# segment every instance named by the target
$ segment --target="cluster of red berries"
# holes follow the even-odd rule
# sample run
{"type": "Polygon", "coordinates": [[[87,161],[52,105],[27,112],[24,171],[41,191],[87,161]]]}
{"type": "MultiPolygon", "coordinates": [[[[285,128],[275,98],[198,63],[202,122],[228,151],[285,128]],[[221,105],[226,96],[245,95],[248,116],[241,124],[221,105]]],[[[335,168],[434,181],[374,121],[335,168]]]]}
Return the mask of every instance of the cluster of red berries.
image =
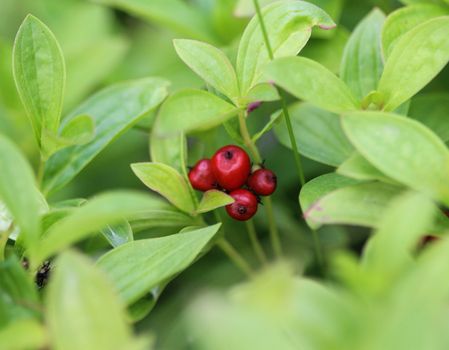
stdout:
{"type": "Polygon", "coordinates": [[[189,172],[189,179],[193,188],[200,191],[205,191],[213,189],[218,189],[226,192],[236,201],[226,206],[226,210],[229,216],[240,221],[245,221],[254,216],[257,211],[259,200],[259,196],[269,196],[275,191],[277,183],[276,175],[270,170],[264,168],[260,168],[251,173],[251,162],[247,153],[240,147],[233,145],[229,145],[221,148],[215,153],[211,159],[200,159],[189,172]]]}

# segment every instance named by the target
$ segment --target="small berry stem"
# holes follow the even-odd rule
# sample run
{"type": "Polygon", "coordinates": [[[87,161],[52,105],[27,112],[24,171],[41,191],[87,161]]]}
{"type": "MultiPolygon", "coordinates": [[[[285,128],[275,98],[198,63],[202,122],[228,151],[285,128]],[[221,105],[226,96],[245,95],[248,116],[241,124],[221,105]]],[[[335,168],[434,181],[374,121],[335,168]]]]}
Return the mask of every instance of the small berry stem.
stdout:
{"type": "Polygon", "coordinates": [[[234,265],[246,275],[250,277],[254,274],[254,270],[249,264],[239,253],[226,239],[224,230],[223,225],[223,221],[217,209],[213,211],[217,223],[222,223],[222,227],[219,229],[223,231],[223,238],[217,241],[217,245],[227,256],[234,265]]]}
{"type": "Polygon", "coordinates": [[[228,241],[223,238],[223,239],[217,242],[217,244],[222,250],[229,258],[234,264],[236,266],[245,274],[250,277],[254,274],[254,270],[251,267],[246,261],[238,252],[228,241]]]}
{"type": "Polygon", "coordinates": [[[262,163],[262,159],[258,150],[256,146],[252,140],[246,124],[246,116],[244,110],[239,113],[238,119],[239,117],[239,122],[240,132],[243,139],[244,145],[248,148],[257,164],[258,164],[262,163]]]}
{"type": "MultiPolygon", "coordinates": [[[[274,252],[276,257],[282,257],[282,251],[279,234],[276,224],[272,206],[272,202],[270,197],[265,197],[264,199],[265,209],[267,217],[269,228],[271,242],[272,248],[274,252]]],[[[257,147],[252,140],[247,127],[246,120],[246,116],[244,110],[238,116],[239,120],[241,136],[242,136],[245,146],[249,149],[253,156],[255,161],[259,164],[262,164],[262,159],[258,150],[257,147]]]]}
{"type": "Polygon", "coordinates": [[[262,264],[266,264],[267,263],[267,259],[262,246],[257,236],[253,220],[249,220],[245,222],[248,234],[254,251],[259,260],[262,264]]]}

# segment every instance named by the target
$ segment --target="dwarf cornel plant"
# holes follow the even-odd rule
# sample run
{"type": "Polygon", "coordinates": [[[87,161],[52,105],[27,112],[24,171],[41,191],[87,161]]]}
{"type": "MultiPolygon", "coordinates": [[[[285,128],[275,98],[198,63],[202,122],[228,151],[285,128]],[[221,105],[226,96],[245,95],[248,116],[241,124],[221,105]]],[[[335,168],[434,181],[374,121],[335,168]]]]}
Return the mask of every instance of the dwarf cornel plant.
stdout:
{"type": "Polygon", "coordinates": [[[43,349],[69,350],[178,349],[430,350],[448,349],[449,263],[449,166],[449,1],[263,0],[85,0],[0,0],[2,19],[0,26],[0,350],[43,349]]]}

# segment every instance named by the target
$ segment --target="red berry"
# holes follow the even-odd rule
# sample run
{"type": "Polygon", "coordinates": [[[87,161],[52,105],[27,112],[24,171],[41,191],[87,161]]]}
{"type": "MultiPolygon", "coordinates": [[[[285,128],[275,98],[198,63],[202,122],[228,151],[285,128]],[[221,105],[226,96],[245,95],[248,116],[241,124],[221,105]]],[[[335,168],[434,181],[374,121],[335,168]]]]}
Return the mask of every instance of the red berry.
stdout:
{"type": "Polygon", "coordinates": [[[250,218],[254,216],[257,211],[258,203],[257,197],[249,191],[245,189],[238,189],[231,192],[230,195],[236,201],[226,206],[226,210],[229,216],[236,220],[243,221],[249,220],[250,218]]]}
{"type": "Polygon", "coordinates": [[[247,153],[240,147],[233,145],[229,145],[221,148],[214,154],[211,160],[212,171],[219,185],[225,189],[231,191],[239,188],[245,184],[250,173],[251,165],[250,159],[247,153]]]}
{"type": "Polygon", "coordinates": [[[194,189],[201,191],[206,191],[217,187],[217,182],[211,168],[211,161],[208,159],[200,159],[195,165],[189,172],[188,176],[191,184],[194,189]]]}
{"type": "Polygon", "coordinates": [[[268,196],[272,194],[275,190],[277,185],[277,178],[275,174],[270,170],[261,168],[257,170],[250,175],[247,182],[249,188],[253,190],[257,194],[263,196],[268,196]]]}

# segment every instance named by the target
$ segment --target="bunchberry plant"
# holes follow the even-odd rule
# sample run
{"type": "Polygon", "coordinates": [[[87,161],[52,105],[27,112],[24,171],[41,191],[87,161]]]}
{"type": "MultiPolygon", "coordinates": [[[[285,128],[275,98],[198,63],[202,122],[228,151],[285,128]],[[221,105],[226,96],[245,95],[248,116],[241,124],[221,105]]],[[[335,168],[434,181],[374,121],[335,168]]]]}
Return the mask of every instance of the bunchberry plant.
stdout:
{"type": "Polygon", "coordinates": [[[1,0],[2,20],[0,27],[0,349],[110,350],[115,349],[268,349],[441,350],[448,348],[447,313],[449,294],[449,216],[449,0],[356,1],[296,0],[130,0],[62,1],[1,0]]]}

